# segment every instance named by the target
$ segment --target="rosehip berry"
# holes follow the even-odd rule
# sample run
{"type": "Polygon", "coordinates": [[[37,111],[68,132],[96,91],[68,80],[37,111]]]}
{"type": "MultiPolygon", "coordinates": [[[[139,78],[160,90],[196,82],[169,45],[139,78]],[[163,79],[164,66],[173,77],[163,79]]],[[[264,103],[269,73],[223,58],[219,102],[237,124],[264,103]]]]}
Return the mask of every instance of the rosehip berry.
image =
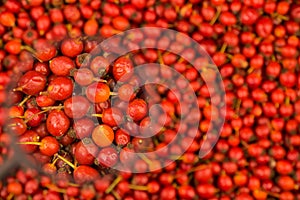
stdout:
{"type": "Polygon", "coordinates": [[[49,66],[51,70],[53,73],[54,74],[58,76],[68,76],[70,75],[70,71],[75,68],[75,63],[69,57],[63,56],[58,56],[49,61],[49,66]]]}
{"type": "Polygon", "coordinates": [[[104,102],[108,100],[110,96],[110,89],[108,85],[104,83],[100,83],[96,82],[88,86],[86,90],[86,95],[87,97],[91,102],[98,103],[104,102]]]}
{"type": "Polygon", "coordinates": [[[125,57],[120,57],[122,58],[117,59],[114,64],[113,67],[113,75],[115,80],[124,82],[128,80],[129,80],[133,73],[133,64],[131,60],[129,58],[125,57]]]}
{"type": "Polygon", "coordinates": [[[93,164],[94,160],[97,155],[98,151],[98,148],[93,142],[90,138],[83,138],[81,141],[76,144],[75,150],[75,154],[74,154],[76,161],[80,164],[85,165],[89,165],[93,164]]]}
{"type": "Polygon", "coordinates": [[[135,121],[140,121],[142,119],[147,115],[148,111],[147,103],[142,99],[134,99],[134,100],[130,102],[128,108],[127,112],[130,117],[135,121]]]}
{"type": "Polygon", "coordinates": [[[90,103],[89,102],[85,97],[81,96],[72,96],[64,101],[64,111],[67,116],[71,118],[77,119],[81,118],[86,115],[90,107],[90,103]]]}
{"type": "Polygon", "coordinates": [[[79,38],[68,38],[64,40],[63,40],[61,44],[61,51],[64,55],[72,58],[78,55],[82,52],[84,47],[83,44],[82,40],[79,38]]]}
{"type": "Polygon", "coordinates": [[[73,84],[72,80],[66,77],[62,77],[58,76],[60,77],[55,77],[49,84],[47,90],[48,93],[50,98],[51,98],[58,101],[64,100],[71,96],[73,91],[73,84]]]}
{"type": "Polygon", "coordinates": [[[62,110],[52,110],[48,115],[46,122],[47,129],[51,135],[56,136],[62,136],[68,131],[70,124],[70,120],[62,110]]]}
{"type": "Polygon", "coordinates": [[[111,167],[115,165],[118,161],[118,156],[117,152],[114,148],[110,147],[106,147],[101,150],[100,151],[97,156],[95,162],[105,167],[111,167]]]}
{"type": "Polygon", "coordinates": [[[28,95],[35,95],[42,91],[45,88],[46,84],[47,81],[45,76],[38,72],[34,71],[28,71],[22,76],[18,82],[18,88],[15,89],[16,91],[19,90],[23,92],[28,95]]]}
{"type": "Polygon", "coordinates": [[[114,133],[111,127],[107,125],[103,124],[102,124],[95,127],[92,133],[92,138],[95,143],[96,144],[100,147],[104,147],[108,146],[113,142],[114,138],[114,133]]]}

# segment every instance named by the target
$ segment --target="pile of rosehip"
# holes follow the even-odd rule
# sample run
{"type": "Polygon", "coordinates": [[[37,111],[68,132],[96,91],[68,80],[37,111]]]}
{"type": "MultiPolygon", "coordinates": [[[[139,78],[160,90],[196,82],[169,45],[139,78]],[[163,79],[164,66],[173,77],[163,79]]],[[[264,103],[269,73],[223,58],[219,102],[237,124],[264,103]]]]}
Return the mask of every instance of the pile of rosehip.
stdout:
{"type": "MultiPolygon", "coordinates": [[[[0,199],[33,200],[79,199],[170,200],[178,199],[263,200],[268,199],[291,200],[300,199],[300,105],[300,2],[288,0],[247,0],[243,1],[207,0],[53,0],[3,0],[0,7],[0,199]],[[159,49],[141,49],[122,55],[116,54],[120,47],[139,43],[162,44],[168,49],[181,49],[182,55],[192,58],[199,52],[192,48],[185,49],[186,43],[179,37],[172,41],[167,37],[152,38],[153,34],[133,34],[129,43],[119,43],[112,45],[113,50],[98,46],[104,39],[127,30],[141,27],[156,27],[172,29],[187,35],[200,44],[212,58],[221,75],[226,94],[226,100],[214,94],[197,69],[179,55],[159,49]],[[200,147],[206,139],[211,119],[224,116],[225,120],[218,141],[212,150],[203,159],[198,157],[200,147]],[[135,67],[146,63],[159,63],[164,67],[150,66],[146,73],[152,77],[158,77],[160,83],[168,82],[175,86],[171,89],[159,84],[153,84],[149,87],[141,85],[144,74],[136,73],[135,67]],[[144,156],[136,157],[130,156],[136,152],[148,153],[163,149],[158,156],[165,158],[171,155],[172,159],[144,156]],[[192,88],[197,98],[197,106],[192,103],[187,87],[192,88]],[[212,99],[220,105],[226,104],[226,114],[212,103],[212,99]],[[161,109],[148,109],[155,104],[159,104],[161,109]],[[148,136],[149,131],[158,133],[148,136]],[[201,120],[196,125],[198,116],[201,120]]],[[[217,81],[216,71],[206,68],[205,73],[211,82],[217,81]]]]}

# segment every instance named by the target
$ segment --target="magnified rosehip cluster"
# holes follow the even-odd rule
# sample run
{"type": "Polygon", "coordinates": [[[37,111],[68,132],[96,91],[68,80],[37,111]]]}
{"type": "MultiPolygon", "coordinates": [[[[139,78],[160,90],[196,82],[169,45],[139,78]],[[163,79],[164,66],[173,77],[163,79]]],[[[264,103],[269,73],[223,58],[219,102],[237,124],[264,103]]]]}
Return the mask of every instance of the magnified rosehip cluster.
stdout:
{"type": "Polygon", "coordinates": [[[160,0],[102,0],[3,0],[0,8],[0,199],[123,199],[127,200],[136,199],[182,199],[259,200],[272,199],[289,200],[300,199],[300,151],[299,116],[300,110],[299,91],[300,85],[299,64],[300,3],[296,1],[251,0],[239,1],[211,0],[160,0]],[[215,69],[208,67],[200,69],[207,61],[199,58],[194,66],[182,57],[196,59],[198,51],[192,48],[185,48],[189,45],[182,38],[156,37],[155,32],[144,34],[137,32],[125,42],[116,40],[108,47],[97,47],[104,39],[132,28],[153,27],[169,28],[188,35],[200,44],[211,57],[220,72],[226,92],[226,99],[221,99],[203,79],[218,82],[215,69]],[[205,141],[211,118],[220,118],[226,116],[219,140],[211,152],[202,159],[198,157],[199,149],[205,141]],[[181,52],[180,55],[158,49],[143,49],[123,55],[117,54],[125,47],[131,49],[142,43],[164,47],[181,52]],[[140,85],[146,74],[156,82],[173,84],[171,89],[159,84],[140,85]],[[147,153],[166,148],[159,153],[159,157],[131,156],[135,152],[147,153]],[[149,64],[145,75],[134,70],[141,64],[149,64]],[[190,86],[197,98],[197,107],[191,101],[191,95],[186,91],[190,86]],[[217,107],[212,105],[213,101],[226,106],[226,114],[217,107]],[[156,104],[162,109],[149,109],[156,104]],[[199,117],[201,122],[192,126],[199,117]],[[148,63],[160,63],[160,67],[148,63]]]}

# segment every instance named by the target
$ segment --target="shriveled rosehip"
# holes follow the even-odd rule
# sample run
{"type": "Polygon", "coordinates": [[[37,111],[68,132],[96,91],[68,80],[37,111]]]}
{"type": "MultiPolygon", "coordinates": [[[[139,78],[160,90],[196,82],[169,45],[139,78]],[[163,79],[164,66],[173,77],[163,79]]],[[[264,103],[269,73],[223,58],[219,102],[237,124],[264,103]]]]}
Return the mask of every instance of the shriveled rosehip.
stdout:
{"type": "Polygon", "coordinates": [[[46,76],[47,76],[51,73],[48,63],[44,63],[38,62],[34,64],[34,70],[46,76]]]}

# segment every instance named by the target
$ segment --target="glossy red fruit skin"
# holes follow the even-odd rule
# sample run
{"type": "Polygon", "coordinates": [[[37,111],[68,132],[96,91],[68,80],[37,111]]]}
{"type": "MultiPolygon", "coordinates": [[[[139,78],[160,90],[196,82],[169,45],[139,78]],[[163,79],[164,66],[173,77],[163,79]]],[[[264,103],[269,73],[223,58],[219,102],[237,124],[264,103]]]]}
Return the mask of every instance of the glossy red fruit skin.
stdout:
{"type": "Polygon", "coordinates": [[[36,100],[37,105],[40,107],[46,107],[51,106],[55,104],[55,100],[54,100],[48,96],[46,95],[40,95],[38,96],[37,96],[35,100],[36,100]]]}
{"type": "MultiPolygon", "coordinates": [[[[30,130],[28,130],[18,138],[19,142],[38,142],[39,138],[38,134],[34,131],[30,130]]],[[[32,153],[39,148],[38,147],[37,145],[22,145],[21,148],[27,153],[32,153]]]]}
{"type": "Polygon", "coordinates": [[[45,76],[38,72],[34,71],[28,71],[22,76],[18,82],[18,87],[20,87],[22,91],[23,92],[28,95],[35,95],[42,91],[45,88],[47,80],[45,76]]]}
{"type": "Polygon", "coordinates": [[[289,176],[285,175],[283,176],[279,176],[278,179],[278,184],[282,189],[286,191],[290,191],[294,189],[295,187],[295,182],[293,178],[289,176]]]}
{"type": "Polygon", "coordinates": [[[49,66],[51,70],[53,73],[54,74],[58,76],[68,76],[70,75],[70,71],[75,68],[75,63],[69,57],[65,56],[58,56],[54,58],[49,62],[49,66]]]}
{"type": "Polygon", "coordinates": [[[70,124],[70,120],[62,110],[52,110],[48,115],[46,122],[47,129],[51,135],[56,136],[62,136],[68,131],[70,124]]]}
{"type": "Polygon", "coordinates": [[[55,77],[50,83],[48,86],[47,91],[49,93],[49,97],[55,100],[59,101],[64,100],[71,96],[73,91],[73,84],[72,80],[66,77],[64,77],[58,76],[60,77],[55,77]]]}
{"type": "Polygon", "coordinates": [[[74,155],[77,162],[82,165],[89,165],[93,164],[94,160],[97,155],[98,151],[98,147],[94,144],[92,140],[88,138],[84,138],[79,142],[77,143],[75,149],[75,153],[74,155]]]}
{"type": "Polygon", "coordinates": [[[61,45],[61,52],[66,56],[71,57],[71,58],[76,56],[80,54],[83,50],[84,46],[82,41],[81,40],[81,39],[68,38],[64,40],[63,41],[61,45]]]}
{"type": "Polygon", "coordinates": [[[87,113],[90,107],[90,103],[89,102],[85,97],[81,96],[73,96],[64,101],[64,111],[67,116],[71,118],[78,119],[84,117],[87,113]]]}
{"type": "Polygon", "coordinates": [[[50,136],[47,136],[42,139],[41,144],[39,148],[42,154],[49,156],[52,156],[59,151],[60,144],[59,143],[54,137],[50,136]]]}
{"type": "Polygon", "coordinates": [[[27,126],[23,119],[17,118],[12,118],[8,120],[7,123],[9,125],[11,124],[12,126],[8,126],[7,129],[8,127],[8,132],[15,134],[20,135],[24,134],[27,129],[27,126]]]}
{"type": "Polygon", "coordinates": [[[29,126],[34,127],[38,126],[44,118],[44,114],[43,113],[39,114],[38,113],[42,111],[34,107],[33,108],[29,108],[25,111],[24,115],[27,120],[30,119],[27,123],[29,126]]]}
{"type": "Polygon", "coordinates": [[[44,63],[38,62],[39,63],[35,63],[34,66],[34,70],[46,76],[47,76],[51,73],[50,70],[48,63],[44,63]]]}
{"type": "Polygon", "coordinates": [[[100,175],[98,171],[95,169],[89,166],[84,165],[80,165],[74,170],[73,175],[74,179],[76,183],[81,184],[88,182],[91,182],[99,178],[100,175]]]}
{"type": "Polygon", "coordinates": [[[2,13],[1,11],[0,18],[0,24],[1,24],[8,27],[13,27],[15,24],[16,19],[13,13],[8,11],[3,11],[2,13]]]}

